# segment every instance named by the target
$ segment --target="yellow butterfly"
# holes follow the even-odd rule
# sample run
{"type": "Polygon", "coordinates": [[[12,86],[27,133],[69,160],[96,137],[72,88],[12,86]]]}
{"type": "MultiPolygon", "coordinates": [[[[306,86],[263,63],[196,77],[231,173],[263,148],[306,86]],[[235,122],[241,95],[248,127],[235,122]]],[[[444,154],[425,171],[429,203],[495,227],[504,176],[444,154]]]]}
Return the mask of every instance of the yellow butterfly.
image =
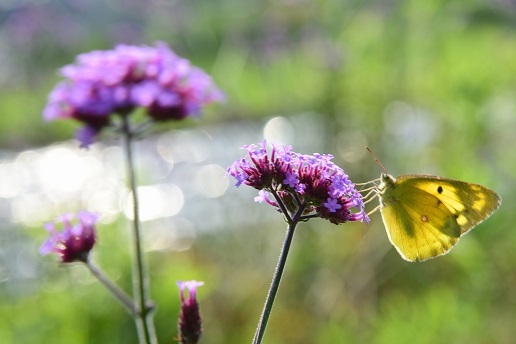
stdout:
{"type": "Polygon", "coordinates": [[[457,243],[459,238],[489,217],[501,204],[501,197],[496,193],[485,186],[441,177],[421,174],[406,174],[395,178],[388,174],[382,173],[381,182],[378,188],[380,203],[380,210],[389,239],[403,258],[408,261],[422,261],[448,253],[457,243]]]}
{"type": "Polygon", "coordinates": [[[502,201],[499,195],[485,186],[436,176],[421,174],[406,174],[395,178],[386,173],[385,169],[373,153],[367,148],[385,172],[381,174],[379,185],[372,188],[380,200],[380,210],[387,233],[390,241],[405,260],[413,262],[417,260],[422,261],[448,253],[457,243],[461,237],[486,219],[500,206],[502,201]]]}

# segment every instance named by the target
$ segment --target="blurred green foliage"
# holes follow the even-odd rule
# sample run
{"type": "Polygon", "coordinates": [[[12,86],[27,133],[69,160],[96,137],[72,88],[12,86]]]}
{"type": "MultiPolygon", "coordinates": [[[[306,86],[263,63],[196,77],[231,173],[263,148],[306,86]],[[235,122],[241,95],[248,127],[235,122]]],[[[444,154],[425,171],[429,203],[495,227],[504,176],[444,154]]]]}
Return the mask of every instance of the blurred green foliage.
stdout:
{"type": "MultiPolygon", "coordinates": [[[[7,150],[20,150],[70,138],[74,126],[69,123],[44,123],[40,118],[45,99],[57,79],[55,69],[72,62],[76,54],[95,49],[108,49],[118,42],[149,44],[159,39],[168,43],[175,51],[207,70],[229,97],[226,105],[207,114],[201,123],[261,121],[275,115],[293,118],[308,111],[318,116],[328,132],[320,141],[357,183],[378,177],[380,171],[362,147],[369,144],[392,174],[428,172],[487,185],[502,194],[503,204],[496,214],[461,241],[451,254],[428,262],[409,264],[402,260],[388,242],[379,215],[373,214],[371,224],[348,224],[337,227],[314,219],[299,228],[266,336],[265,343],[514,343],[516,332],[516,238],[514,209],[516,189],[516,134],[516,5],[510,0],[426,1],[235,1],[62,1],[5,2],[0,5],[1,82],[0,121],[0,145],[7,150]]],[[[205,327],[204,343],[250,343],[283,239],[284,224],[271,208],[270,217],[249,228],[222,228],[217,233],[201,235],[189,251],[150,253],[152,297],[159,303],[156,320],[161,343],[174,343],[179,302],[176,280],[199,279],[207,284],[198,290],[205,327]]],[[[3,280],[0,284],[0,341],[4,343],[136,343],[133,322],[82,266],[56,268],[55,261],[45,256],[35,276],[22,281],[3,280]]],[[[99,228],[101,240],[93,258],[126,290],[131,290],[130,256],[127,252],[126,222],[99,228]]],[[[45,234],[40,229],[19,229],[33,254],[45,234]]],[[[298,132],[295,141],[300,142],[311,132],[298,132]]],[[[8,236],[2,235],[0,248],[9,245],[8,236]]],[[[264,207],[249,200],[249,207],[264,207]]]]}

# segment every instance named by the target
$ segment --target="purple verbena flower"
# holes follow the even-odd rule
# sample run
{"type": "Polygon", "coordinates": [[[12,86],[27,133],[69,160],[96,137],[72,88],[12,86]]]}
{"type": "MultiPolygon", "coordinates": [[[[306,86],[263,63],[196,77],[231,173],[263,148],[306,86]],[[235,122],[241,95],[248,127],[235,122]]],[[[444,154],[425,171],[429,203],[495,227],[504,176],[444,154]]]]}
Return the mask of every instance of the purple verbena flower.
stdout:
{"type": "Polygon", "coordinates": [[[277,201],[281,201],[289,211],[294,211],[303,205],[306,215],[322,217],[336,224],[352,221],[370,221],[364,210],[363,198],[343,170],[332,162],[333,156],[320,154],[304,155],[292,151],[290,146],[279,145],[279,146],[272,145],[270,153],[267,149],[267,141],[260,144],[247,145],[243,147],[248,152],[248,157],[239,160],[228,167],[227,174],[237,179],[236,187],[245,184],[261,191],[255,200],[259,202],[265,201],[269,204],[279,208],[279,203],[269,200],[268,195],[273,194],[277,201]],[[356,211],[352,212],[353,207],[356,211]]]}
{"type": "Polygon", "coordinates": [[[180,343],[185,344],[197,344],[202,334],[202,322],[199,310],[199,306],[196,297],[196,293],[197,287],[201,286],[205,283],[193,280],[191,281],[179,281],[177,284],[180,290],[181,303],[181,307],[178,324],[179,338],[180,343]],[[188,289],[188,298],[185,297],[185,289],[188,289]]]}
{"type": "Polygon", "coordinates": [[[62,263],[68,263],[76,261],[87,261],[89,254],[95,243],[95,226],[98,216],[86,211],[81,211],[76,215],[69,213],[57,217],[56,222],[50,222],[45,225],[45,229],[50,233],[50,236],[40,248],[39,252],[44,255],[51,253],[55,253],[59,256],[62,263]],[[63,231],[56,231],[57,223],[61,223],[63,227],[63,231]],[[74,224],[71,223],[76,217],[78,222],[74,224]]]}
{"type": "Polygon", "coordinates": [[[112,114],[127,115],[136,108],[144,108],[147,114],[156,121],[178,120],[190,116],[199,116],[203,106],[210,103],[223,101],[224,97],[222,93],[213,83],[211,77],[202,70],[191,65],[189,61],[176,55],[165,43],[157,43],[154,47],[142,46],[118,45],[113,50],[95,51],[78,55],[74,64],[68,65],[61,69],[61,75],[67,79],[58,84],[50,94],[43,115],[46,120],[72,118],[84,123],[85,127],[76,135],[82,146],[87,147],[101,130],[110,124],[112,114]]]}

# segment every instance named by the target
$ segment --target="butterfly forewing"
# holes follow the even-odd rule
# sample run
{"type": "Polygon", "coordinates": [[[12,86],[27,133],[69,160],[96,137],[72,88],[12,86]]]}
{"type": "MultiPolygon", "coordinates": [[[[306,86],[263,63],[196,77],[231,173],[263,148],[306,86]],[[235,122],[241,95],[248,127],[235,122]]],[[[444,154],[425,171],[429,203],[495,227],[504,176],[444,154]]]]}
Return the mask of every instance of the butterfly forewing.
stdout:
{"type": "Polygon", "coordinates": [[[397,178],[397,184],[403,185],[421,190],[435,197],[437,202],[437,206],[445,206],[454,216],[456,222],[461,229],[461,235],[467,232],[487,218],[501,205],[501,198],[495,192],[484,186],[435,176],[419,175],[403,175],[397,178]]]}

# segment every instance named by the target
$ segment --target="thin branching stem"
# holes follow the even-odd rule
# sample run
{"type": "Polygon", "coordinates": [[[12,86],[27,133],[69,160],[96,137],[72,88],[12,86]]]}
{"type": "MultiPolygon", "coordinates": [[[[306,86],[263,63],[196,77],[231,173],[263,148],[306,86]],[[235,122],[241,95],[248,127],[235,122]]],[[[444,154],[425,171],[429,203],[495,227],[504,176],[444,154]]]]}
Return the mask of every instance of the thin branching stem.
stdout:
{"type": "MultiPolygon", "coordinates": [[[[297,211],[293,218],[289,222],[285,239],[282,248],[278,262],[266,300],[256,331],[253,341],[253,344],[261,344],[273,306],[279,287],[292,241],[295,229],[300,219],[306,205],[302,205],[297,211]]],[[[280,206],[281,210],[285,208],[280,199],[280,203],[283,207],[280,206]]]]}
{"type": "Polygon", "coordinates": [[[286,207],[276,191],[277,190],[272,189],[271,192],[287,221],[287,223],[292,224],[292,220],[293,221],[286,207]]]}
{"type": "Polygon", "coordinates": [[[133,210],[133,231],[134,257],[133,280],[134,306],[137,311],[135,317],[140,343],[151,344],[157,343],[152,314],[153,309],[150,305],[148,288],[149,284],[145,269],[142,248],[142,240],[140,230],[139,205],[136,182],[132,144],[133,135],[127,115],[122,115],[122,130],[124,137],[125,150],[127,163],[127,172],[129,181],[129,185],[132,192],[133,210]]]}
{"type": "Polygon", "coordinates": [[[128,295],[114,284],[103,272],[88,259],[84,262],[92,274],[112,293],[115,297],[126,309],[132,316],[136,316],[136,312],[133,301],[131,299],[128,295]]]}

